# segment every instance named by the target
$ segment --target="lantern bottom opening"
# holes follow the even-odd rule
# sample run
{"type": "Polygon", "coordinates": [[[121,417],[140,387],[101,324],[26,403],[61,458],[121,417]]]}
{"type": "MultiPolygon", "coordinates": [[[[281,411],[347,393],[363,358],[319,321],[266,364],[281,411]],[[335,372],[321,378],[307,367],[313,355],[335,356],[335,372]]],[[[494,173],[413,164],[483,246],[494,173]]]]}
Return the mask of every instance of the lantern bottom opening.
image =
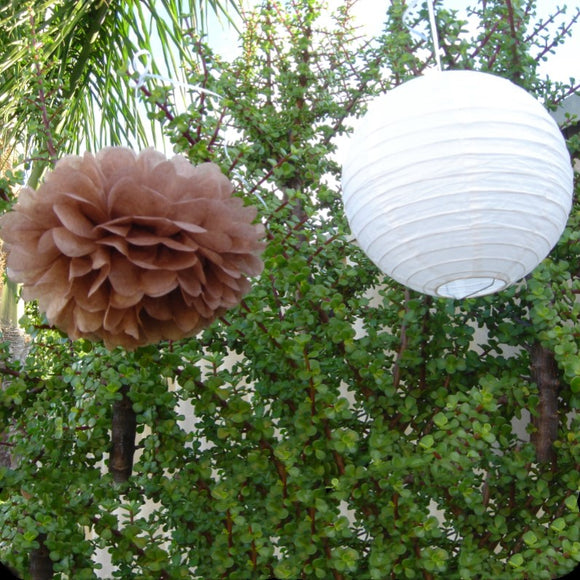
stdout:
{"type": "Polygon", "coordinates": [[[485,295],[500,291],[507,286],[506,280],[490,277],[477,277],[475,278],[464,278],[451,281],[441,285],[437,288],[436,292],[439,297],[457,299],[471,298],[485,295]]]}

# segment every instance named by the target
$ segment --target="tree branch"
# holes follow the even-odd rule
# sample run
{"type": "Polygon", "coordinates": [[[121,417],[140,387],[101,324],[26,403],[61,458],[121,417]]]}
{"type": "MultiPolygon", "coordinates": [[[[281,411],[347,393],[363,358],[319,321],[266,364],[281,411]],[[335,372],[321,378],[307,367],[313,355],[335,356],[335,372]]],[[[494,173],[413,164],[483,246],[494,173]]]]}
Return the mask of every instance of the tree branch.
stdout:
{"type": "Polygon", "coordinates": [[[556,458],[553,443],[557,440],[559,426],[558,403],[558,391],[560,386],[559,373],[554,354],[538,342],[534,342],[530,351],[531,363],[531,371],[532,379],[538,387],[540,397],[537,417],[533,417],[532,422],[536,429],[531,438],[536,450],[538,462],[555,462],[556,458]]]}

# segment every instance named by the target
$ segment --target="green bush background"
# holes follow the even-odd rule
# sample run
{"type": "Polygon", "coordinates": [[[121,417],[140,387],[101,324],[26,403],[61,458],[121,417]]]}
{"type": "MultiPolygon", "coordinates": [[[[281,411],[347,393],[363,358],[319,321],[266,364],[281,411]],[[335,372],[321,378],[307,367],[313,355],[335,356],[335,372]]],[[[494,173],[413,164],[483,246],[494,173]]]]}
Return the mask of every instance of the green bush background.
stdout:
{"type": "MultiPolygon", "coordinates": [[[[580,524],[577,504],[580,456],[578,405],[580,394],[579,320],[580,264],[578,197],[566,232],[550,256],[522,283],[495,296],[454,302],[417,295],[381,275],[351,240],[340,199],[340,166],[334,154],[337,141],[373,95],[392,88],[433,65],[432,53],[403,23],[404,5],[393,1],[382,35],[363,43],[352,26],[350,2],[338,2],[333,20],[323,19],[318,0],[267,3],[243,19],[242,56],[230,62],[219,57],[183,24],[187,80],[222,95],[220,101],[194,91],[183,109],[176,90],[150,79],[140,93],[154,125],[195,163],[211,160],[220,164],[246,202],[257,206],[268,233],[264,272],[242,304],[194,339],[142,348],[133,354],[67,338],[47,326],[30,304],[23,323],[32,340],[27,358],[18,363],[4,342],[0,410],[12,463],[0,468],[0,558],[28,577],[30,555],[44,548],[52,561],[54,578],[95,579],[97,551],[108,551],[115,578],[286,579],[552,579],[568,573],[580,562],[580,524]],[[112,403],[127,392],[138,420],[138,449],[131,479],[116,486],[107,470],[112,403]],[[557,435],[550,458],[538,459],[539,439],[545,436],[545,398],[558,389],[557,435]],[[512,422],[530,416],[529,438],[515,432],[512,422]],[[548,385],[537,384],[546,360],[551,363],[548,385]]],[[[550,106],[574,89],[540,77],[537,70],[545,46],[555,47],[566,35],[565,23],[548,40],[523,3],[495,0],[477,4],[472,15],[480,24],[474,34],[442,2],[437,9],[444,67],[490,71],[514,80],[550,106]]],[[[426,31],[425,6],[410,25],[426,31]]],[[[39,147],[48,140],[39,128],[35,136],[39,147]]],[[[569,139],[570,152],[577,156],[578,140],[569,139]]],[[[5,175],[7,188],[22,175],[5,175]]]]}

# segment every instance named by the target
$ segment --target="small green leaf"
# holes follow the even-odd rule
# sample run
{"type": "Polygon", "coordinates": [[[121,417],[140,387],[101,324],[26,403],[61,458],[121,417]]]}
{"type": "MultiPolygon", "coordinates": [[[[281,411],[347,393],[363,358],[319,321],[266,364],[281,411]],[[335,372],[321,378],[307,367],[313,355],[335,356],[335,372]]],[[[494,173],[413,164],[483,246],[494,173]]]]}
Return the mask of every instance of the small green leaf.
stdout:
{"type": "Polygon", "coordinates": [[[438,412],[433,418],[434,423],[441,429],[445,428],[447,426],[448,422],[447,416],[441,412],[438,412]]]}
{"type": "Polygon", "coordinates": [[[38,534],[39,533],[35,530],[29,530],[23,534],[23,538],[28,542],[31,542],[37,538],[38,534]]]}
{"type": "Polygon", "coordinates": [[[524,542],[529,546],[532,546],[537,543],[538,539],[534,532],[530,530],[525,533],[524,532],[523,538],[524,542]]]}
{"type": "Polygon", "coordinates": [[[509,563],[512,567],[516,568],[520,568],[522,567],[524,563],[524,559],[522,555],[523,554],[517,553],[510,558],[509,563]]]}
{"type": "Polygon", "coordinates": [[[566,527],[566,523],[564,519],[565,518],[558,518],[550,524],[550,528],[559,533],[563,532],[566,527]]]}
{"type": "Polygon", "coordinates": [[[571,495],[566,498],[564,503],[569,510],[573,512],[578,513],[580,509],[578,496],[576,495],[571,495]]]}

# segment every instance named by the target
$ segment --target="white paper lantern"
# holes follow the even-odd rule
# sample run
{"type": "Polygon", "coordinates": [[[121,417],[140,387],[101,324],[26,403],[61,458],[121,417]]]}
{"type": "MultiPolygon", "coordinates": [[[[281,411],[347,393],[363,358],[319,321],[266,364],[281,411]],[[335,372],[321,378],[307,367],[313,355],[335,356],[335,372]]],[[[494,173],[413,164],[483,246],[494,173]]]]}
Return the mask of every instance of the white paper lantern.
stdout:
{"type": "Polygon", "coordinates": [[[352,231],[363,250],[384,273],[411,288],[433,296],[460,298],[484,295],[504,289],[529,273],[545,258],[562,234],[572,203],[573,175],[569,154],[559,128],[542,105],[523,89],[503,78],[475,71],[443,71],[410,80],[375,100],[353,136],[350,154],[343,168],[343,197],[345,209],[352,231]]]}

